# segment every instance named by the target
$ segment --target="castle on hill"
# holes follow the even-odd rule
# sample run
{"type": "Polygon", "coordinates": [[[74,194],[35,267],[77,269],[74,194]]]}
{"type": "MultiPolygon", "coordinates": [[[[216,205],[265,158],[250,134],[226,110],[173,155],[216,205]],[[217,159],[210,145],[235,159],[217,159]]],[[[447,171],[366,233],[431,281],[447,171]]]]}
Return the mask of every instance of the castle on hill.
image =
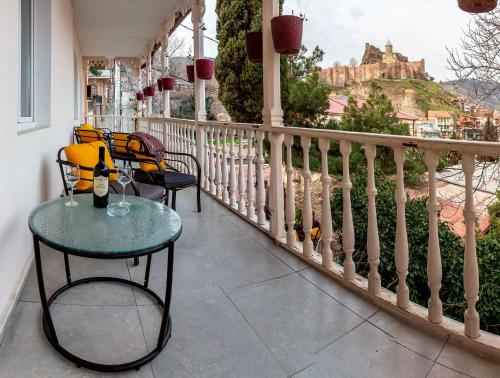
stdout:
{"type": "Polygon", "coordinates": [[[343,66],[337,66],[322,69],[320,73],[321,80],[330,84],[336,87],[344,87],[352,83],[356,84],[374,79],[426,79],[425,60],[415,61],[409,61],[408,57],[393,51],[393,45],[388,41],[385,47],[385,53],[378,48],[368,43],[365,44],[365,51],[360,65],[355,67],[343,66]]]}

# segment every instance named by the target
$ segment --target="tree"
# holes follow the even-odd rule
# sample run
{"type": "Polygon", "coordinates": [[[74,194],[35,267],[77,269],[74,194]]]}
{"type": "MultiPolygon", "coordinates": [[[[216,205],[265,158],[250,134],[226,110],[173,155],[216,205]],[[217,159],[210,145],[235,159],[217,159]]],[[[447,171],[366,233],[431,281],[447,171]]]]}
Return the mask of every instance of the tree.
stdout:
{"type": "Polygon", "coordinates": [[[472,79],[481,84],[486,82],[490,85],[477,85],[476,91],[478,96],[483,100],[500,90],[500,8],[497,8],[491,12],[475,15],[464,31],[463,37],[461,41],[461,52],[457,49],[447,48],[449,56],[448,61],[448,68],[454,72],[458,79],[472,79]]]}
{"type": "Polygon", "coordinates": [[[306,49],[303,45],[298,55],[289,57],[288,68],[289,66],[288,79],[288,84],[289,92],[287,100],[284,105],[285,113],[285,120],[290,126],[311,128],[318,127],[322,127],[326,120],[326,111],[329,106],[328,96],[332,90],[329,85],[319,81],[319,68],[318,63],[322,61],[324,53],[317,45],[309,56],[306,49]]]}
{"type": "Polygon", "coordinates": [[[358,66],[359,64],[356,58],[352,57],[354,58],[351,58],[349,64],[351,68],[354,68],[358,66]]]}
{"type": "Polygon", "coordinates": [[[490,118],[488,118],[484,128],[483,140],[486,141],[494,142],[498,142],[499,138],[499,136],[498,127],[494,125],[490,118]]]}
{"type": "MultiPolygon", "coordinates": [[[[251,64],[247,58],[245,39],[246,32],[261,30],[262,18],[262,2],[258,0],[217,0],[216,6],[217,22],[218,55],[216,62],[215,76],[219,84],[219,98],[234,122],[262,123],[263,96],[263,82],[262,65],[251,64]]],[[[288,99],[288,91],[286,78],[287,66],[287,59],[282,56],[281,61],[282,91],[282,98],[288,99]]]]}
{"type": "Polygon", "coordinates": [[[341,66],[341,62],[337,60],[338,61],[334,61],[333,66],[336,67],[340,67],[341,66]]]}

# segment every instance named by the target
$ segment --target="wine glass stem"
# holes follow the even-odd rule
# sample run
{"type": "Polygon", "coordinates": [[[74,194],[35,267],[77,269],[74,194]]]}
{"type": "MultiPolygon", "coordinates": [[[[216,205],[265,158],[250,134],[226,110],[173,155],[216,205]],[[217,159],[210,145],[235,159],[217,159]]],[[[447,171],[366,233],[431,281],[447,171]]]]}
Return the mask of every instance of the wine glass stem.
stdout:
{"type": "Polygon", "coordinates": [[[123,195],[122,202],[125,203],[125,186],[127,185],[122,184],[123,190],[123,195]]]}
{"type": "Polygon", "coordinates": [[[74,201],[73,195],[74,193],[73,194],[74,189],[74,185],[71,186],[70,198],[70,202],[73,203],[74,201]]]}

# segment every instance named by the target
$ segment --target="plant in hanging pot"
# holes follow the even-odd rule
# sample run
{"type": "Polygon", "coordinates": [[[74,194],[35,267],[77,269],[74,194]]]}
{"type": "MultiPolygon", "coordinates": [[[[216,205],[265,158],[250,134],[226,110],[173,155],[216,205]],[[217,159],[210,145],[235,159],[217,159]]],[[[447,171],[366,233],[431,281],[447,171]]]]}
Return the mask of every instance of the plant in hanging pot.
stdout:
{"type": "Polygon", "coordinates": [[[161,79],[162,83],[163,90],[170,91],[168,90],[173,90],[175,86],[175,79],[172,77],[165,77],[161,79]]]}
{"type": "Polygon", "coordinates": [[[157,84],[159,92],[162,92],[163,88],[162,83],[162,79],[160,78],[158,79],[157,80],[157,84]]]}
{"type": "Polygon", "coordinates": [[[197,59],[195,63],[196,67],[196,73],[198,78],[202,80],[211,80],[213,76],[215,63],[214,61],[210,59],[203,58],[201,59],[197,59]]]}
{"type": "Polygon", "coordinates": [[[146,97],[153,97],[155,94],[155,87],[153,86],[148,86],[144,88],[144,93],[146,97]]]}
{"type": "Polygon", "coordinates": [[[483,13],[491,11],[495,9],[499,0],[458,0],[459,8],[466,12],[473,13],[483,13]]]}
{"type": "Polygon", "coordinates": [[[261,31],[252,31],[246,33],[245,41],[248,58],[251,63],[258,64],[263,64],[263,36],[261,31]]]}
{"type": "Polygon", "coordinates": [[[139,101],[143,101],[144,99],[144,93],[142,92],[137,92],[136,95],[136,100],[139,101]]]}
{"type": "Polygon", "coordinates": [[[195,69],[192,56],[189,53],[188,58],[188,63],[189,63],[186,67],[187,78],[189,82],[193,83],[194,81],[194,75],[195,69]]]}
{"type": "Polygon", "coordinates": [[[277,53],[282,54],[294,55],[299,53],[301,47],[302,41],[303,26],[304,18],[302,14],[300,16],[290,15],[283,15],[275,17],[271,20],[271,27],[274,46],[277,53]]]}

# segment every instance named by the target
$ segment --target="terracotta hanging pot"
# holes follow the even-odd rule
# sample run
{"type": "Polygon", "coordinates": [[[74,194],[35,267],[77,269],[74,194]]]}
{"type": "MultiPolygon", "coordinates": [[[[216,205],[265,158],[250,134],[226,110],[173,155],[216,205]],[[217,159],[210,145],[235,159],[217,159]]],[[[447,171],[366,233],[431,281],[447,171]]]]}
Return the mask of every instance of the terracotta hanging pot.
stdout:
{"type": "Polygon", "coordinates": [[[199,79],[206,80],[211,80],[213,76],[214,72],[214,67],[215,63],[213,60],[209,59],[197,59],[195,63],[196,65],[196,70],[197,76],[199,79]]]}
{"type": "Polygon", "coordinates": [[[258,31],[254,31],[252,32],[246,32],[246,49],[249,61],[255,64],[263,64],[263,37],[262,32],[258,31]]]}
{"type": "Polygon", "coordinates": [[[162,92],[163,88],[162,85],[162,81],[163,80],[159,79],[157,80],[157,84],[159,92],[162,92]]]}
{"type": "Polygon", "coordinates": [[[187,65],[186,67],[187,77],[189,82],[194,82],[194,65],[187,65]]]}
{"type": "Polygon", "coordinates": [[[497,5],[498,1],[496,0],[458,0],[458,4],[461,9],[466,12],[473,13],[482,13],[491,11],[495,9],[497,5]]]}
{"type": "Polygon", "coordinates": [[[175,79],[171,77],[166,77],[161,79],[162,83],[163,90],[173,90],[175,86],[175,79]]]}
{"type": "Polygon", "coordinates": [[[153,86],[148,86],[144,88],[144,93],[146,97],[153,97],[155,94],[155,87],[153,86]]]}
{"type": "Polygon", "coordinates": [[[136,93],[136,100],[139,101],[143,101],[144,99],[144,94],[145,93],[140,92],[136,93]]]}
{"type": "Polygon", "coordinates": [[[271,21],[272,34],[275,51],[280,54],[294,55],[299,53],[302,43],[303,23],[303,19],[300,17],[292,15],[275,16],[271,21]]]}

